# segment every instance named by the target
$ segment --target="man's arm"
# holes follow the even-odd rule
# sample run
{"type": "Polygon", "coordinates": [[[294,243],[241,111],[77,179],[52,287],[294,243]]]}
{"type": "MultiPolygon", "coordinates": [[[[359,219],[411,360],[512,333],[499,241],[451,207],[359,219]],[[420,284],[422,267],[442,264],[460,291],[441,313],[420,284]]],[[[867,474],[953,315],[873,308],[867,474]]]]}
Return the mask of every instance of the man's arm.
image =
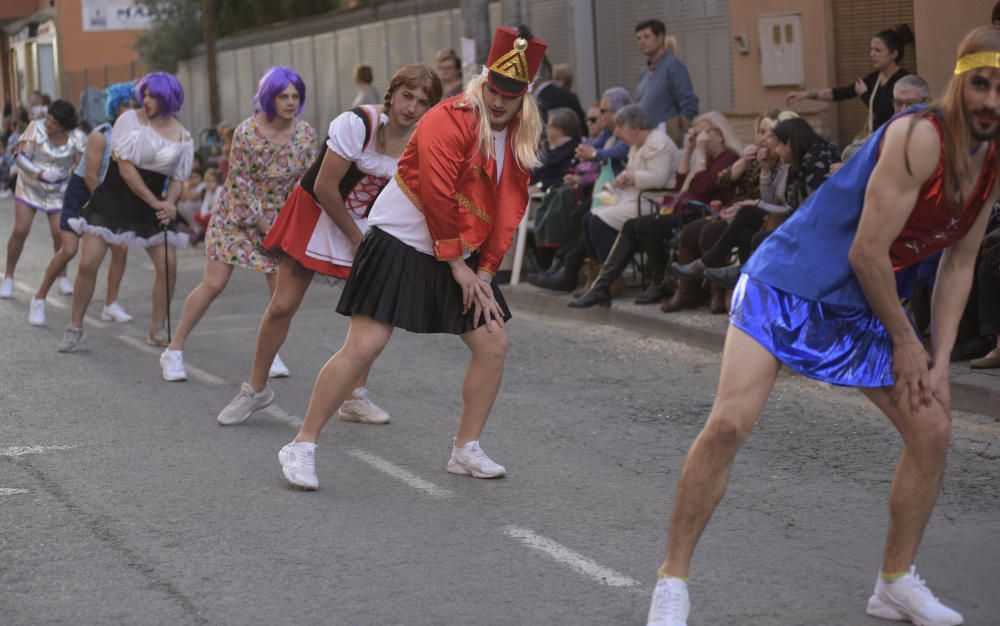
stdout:
{"type": "Polygon", "coordinates": [[[84,179],[86,187],[92,194],[100,184],[100,171],[101,163],[106,143],[103,133],[95,131],[91,135],[88,140],[85,155],[85,172],[84,179]]]}
{"type": "Polygon", "coordinates": [[[921,186],[935,170],[940,152],[940,138],[930,121],[919,121],[908,140],[909,117],[893,122],[885,133],[881,154],[868,183],[859,225],[849,253],[849,260],[871,307],[890,335],[893,343],[893,365],[895,384],[893,398],[897,403],[905,392],[909,394],[910,408],[915,411],[923,404],[930,404],[930,394],[926,352],[904,313],[896,290],[895,277],[889,253],[890,247],[905,225],[916,203],[921,186]]]}
{"type": "Polygon", "coordinates": [[[680,116],[690,121],[698,115],[699,100],[694,91],[687,68],[679,60],[671,64],[667,79],[669,92],[677,103],[680,116]]]}

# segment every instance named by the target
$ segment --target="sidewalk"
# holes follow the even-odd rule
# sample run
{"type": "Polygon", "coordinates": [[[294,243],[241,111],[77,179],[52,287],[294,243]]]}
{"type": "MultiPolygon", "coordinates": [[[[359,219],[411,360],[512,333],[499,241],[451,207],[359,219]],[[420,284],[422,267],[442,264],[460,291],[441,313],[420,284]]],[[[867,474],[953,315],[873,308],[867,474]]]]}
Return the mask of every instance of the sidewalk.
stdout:
{"type": "MultiPolygon", "coordinates": [[[[613,326],[643,334],[663,337],[721,353],[727,327],[727,317],[723,315],[710,315],[706,306],[692,311],[669,314],[662,313],[657,305],[636,305],[632,303],[633,294],[616,300],[611,307],[594,307],[587,309],[568,308],[569,294],[539,288],[523,283],[516,286],[507,285],[503,289],[505,297],[511,308],[557,317],[613,326]]],[[[951,365],[952,405],[956,410],[986,415],[1000,421],[1000,370],[971,370],[966,362],[956,362],[951,365]]]]}

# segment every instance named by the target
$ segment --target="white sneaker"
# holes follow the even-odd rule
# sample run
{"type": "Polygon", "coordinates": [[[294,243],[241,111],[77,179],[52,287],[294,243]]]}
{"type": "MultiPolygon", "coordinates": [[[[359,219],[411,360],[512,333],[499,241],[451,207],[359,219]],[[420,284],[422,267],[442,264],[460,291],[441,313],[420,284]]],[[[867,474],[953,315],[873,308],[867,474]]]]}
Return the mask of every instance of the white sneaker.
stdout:
{"type": "Polygon", "coordinates": [[[286,479],[294,487],[306,490],[316,490],[318,486],[318,480],[315,470],[315,452],[316,444],[305,442],[297,443],[293,442],[284,446],[279,452],[279,461],[286,479]]]}
{"type": "Polygon", "coordinates": [[[920,626],[956,626],[963,623],[963,616],[959,613],[941,603],[931,592],[924,581],[915,573],[915,566],[911,566],[909,573],[890,583],[885,581],[879,576],[873,593],[868,602],[867,611],[869,615],[888,620],[909,621],[920,626]]]}
{"type": "Polygon", "coordinates": [[[368,390],[364,387],[360,387],[353,390],[352,397],[344,402],[338,410],[338,415],[341,420],[349,422],[359,422],[365,424],[387,424],[390,420],[390,415],[372,402],[368,396],[368,390]]]}
{"type": "Polygon", "coordinates": [[[59,292],[63,295],[72,295],[73,291],[73,284],[67,277],[63,276],[59,277],[57,283],[59,292]]]}
{"type": "Polygon", "coordinates": [[[8,299],[13,298],[14,282],[12,277],[5,277],[1,283],[0,281],[0,298],[8,299]]]}
{"type": "Polygon", "coordinates": [[[289,370],[281,359],[279,354],[276,354],[270,367],[269,374],[269,378],[281,378],[289,376],[289,370]]]}
{"type": "Polygon", "coordinates": [[[105,321],[123,322],[131,322],[134,318],[127,313],[121,305],[116,301],[111,304],[103,307],[101,315],[101,319],[105,321]]]}
{"type": "Polygon", "coordinates": [[[677,578],[665,577],[659,579],[655,587],[647,620],[647,626],[687,626],[687,620],[690,609],[690,605],[687,584],[684,580],[677,578]]]}
{"type": "Polygon", "coordinates": [[[86,337],[82,328],[77,329],[67,326],[64,332],[63,338],[59,343],[57,349],[60,352],[74,352],[78,350],[84,341],[86,337]]]}
{"type": "Polygon", "coordinates": [[[470,475],[477,478],[497,478],[505,476],[506,472],[505,467],[494,462],[481,448],[478,441],[470,441],[460,448],[453,445],[450,459],[447,465],[447,471],[454,474],[465,475],[470,475]]]}
{"type": "Polygon", "coordinates": [[[257,393],[249,383],[242,383],[239,394],[218,414],[217,421],[220,425],[232,425],[240,423],[249,418],[255,411],[266,407],[272,403],[274,398],[274,391],[268,385],[261,392],[257,393]]]}
{"type": "Polygon", "coordinates": [[[183,352],[178,350],[173,350],[166,348],[160,356],[159,360],[161,367],[163,380],[171,382],[176,381],[186,381],[188,378],[184,367],[183,358],[183,352]]]}
{"type": "Polygon", "coordinates": [[[46,324],[45,304],[45,300],[41,299],[32,298],[30,304],[28,320],[30,325],[37,326],[42,326],[46,324]]]}

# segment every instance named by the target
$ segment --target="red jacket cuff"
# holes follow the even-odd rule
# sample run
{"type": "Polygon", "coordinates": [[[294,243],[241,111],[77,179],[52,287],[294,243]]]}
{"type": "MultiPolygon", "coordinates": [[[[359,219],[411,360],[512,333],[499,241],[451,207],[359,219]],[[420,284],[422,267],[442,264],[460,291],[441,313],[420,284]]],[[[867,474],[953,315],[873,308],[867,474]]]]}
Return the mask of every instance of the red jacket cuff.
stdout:
{"type": "Polygon", "coordinates": [[[453,239],[435,240],[433,244],[434,253],[436,258],[441,261],[448,261],[463,258],[464,252],[460,237],[453,239]]]}

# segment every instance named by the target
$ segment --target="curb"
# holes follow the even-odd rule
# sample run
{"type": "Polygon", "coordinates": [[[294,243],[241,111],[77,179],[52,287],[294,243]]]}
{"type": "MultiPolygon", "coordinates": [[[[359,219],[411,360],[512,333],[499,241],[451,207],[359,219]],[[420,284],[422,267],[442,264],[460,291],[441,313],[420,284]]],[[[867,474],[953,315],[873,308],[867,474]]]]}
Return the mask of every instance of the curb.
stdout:
{"type": "MultiPolygon", "coordinates": [[[[523,284],[515,286],[505,285],[504,297],[512,308],[548,316],[616,327],[641,334],[665,338],[696,347],[721,353],[724,345],[726,329],[724,316],[710,316],[703,309],[691,314],[664,315],[654,306],[641,306],[617,301],[610,306],[578,309],[568,307],[569,295],[523,284]],[[694,318],[707,324],[690,323],[694,318]]],[[[955,410],[989,416],[1000,422],[1000,377],[970,370],[967,363],[961,362],[951,366],[951,384],[952,406],[955,410]]]]}

